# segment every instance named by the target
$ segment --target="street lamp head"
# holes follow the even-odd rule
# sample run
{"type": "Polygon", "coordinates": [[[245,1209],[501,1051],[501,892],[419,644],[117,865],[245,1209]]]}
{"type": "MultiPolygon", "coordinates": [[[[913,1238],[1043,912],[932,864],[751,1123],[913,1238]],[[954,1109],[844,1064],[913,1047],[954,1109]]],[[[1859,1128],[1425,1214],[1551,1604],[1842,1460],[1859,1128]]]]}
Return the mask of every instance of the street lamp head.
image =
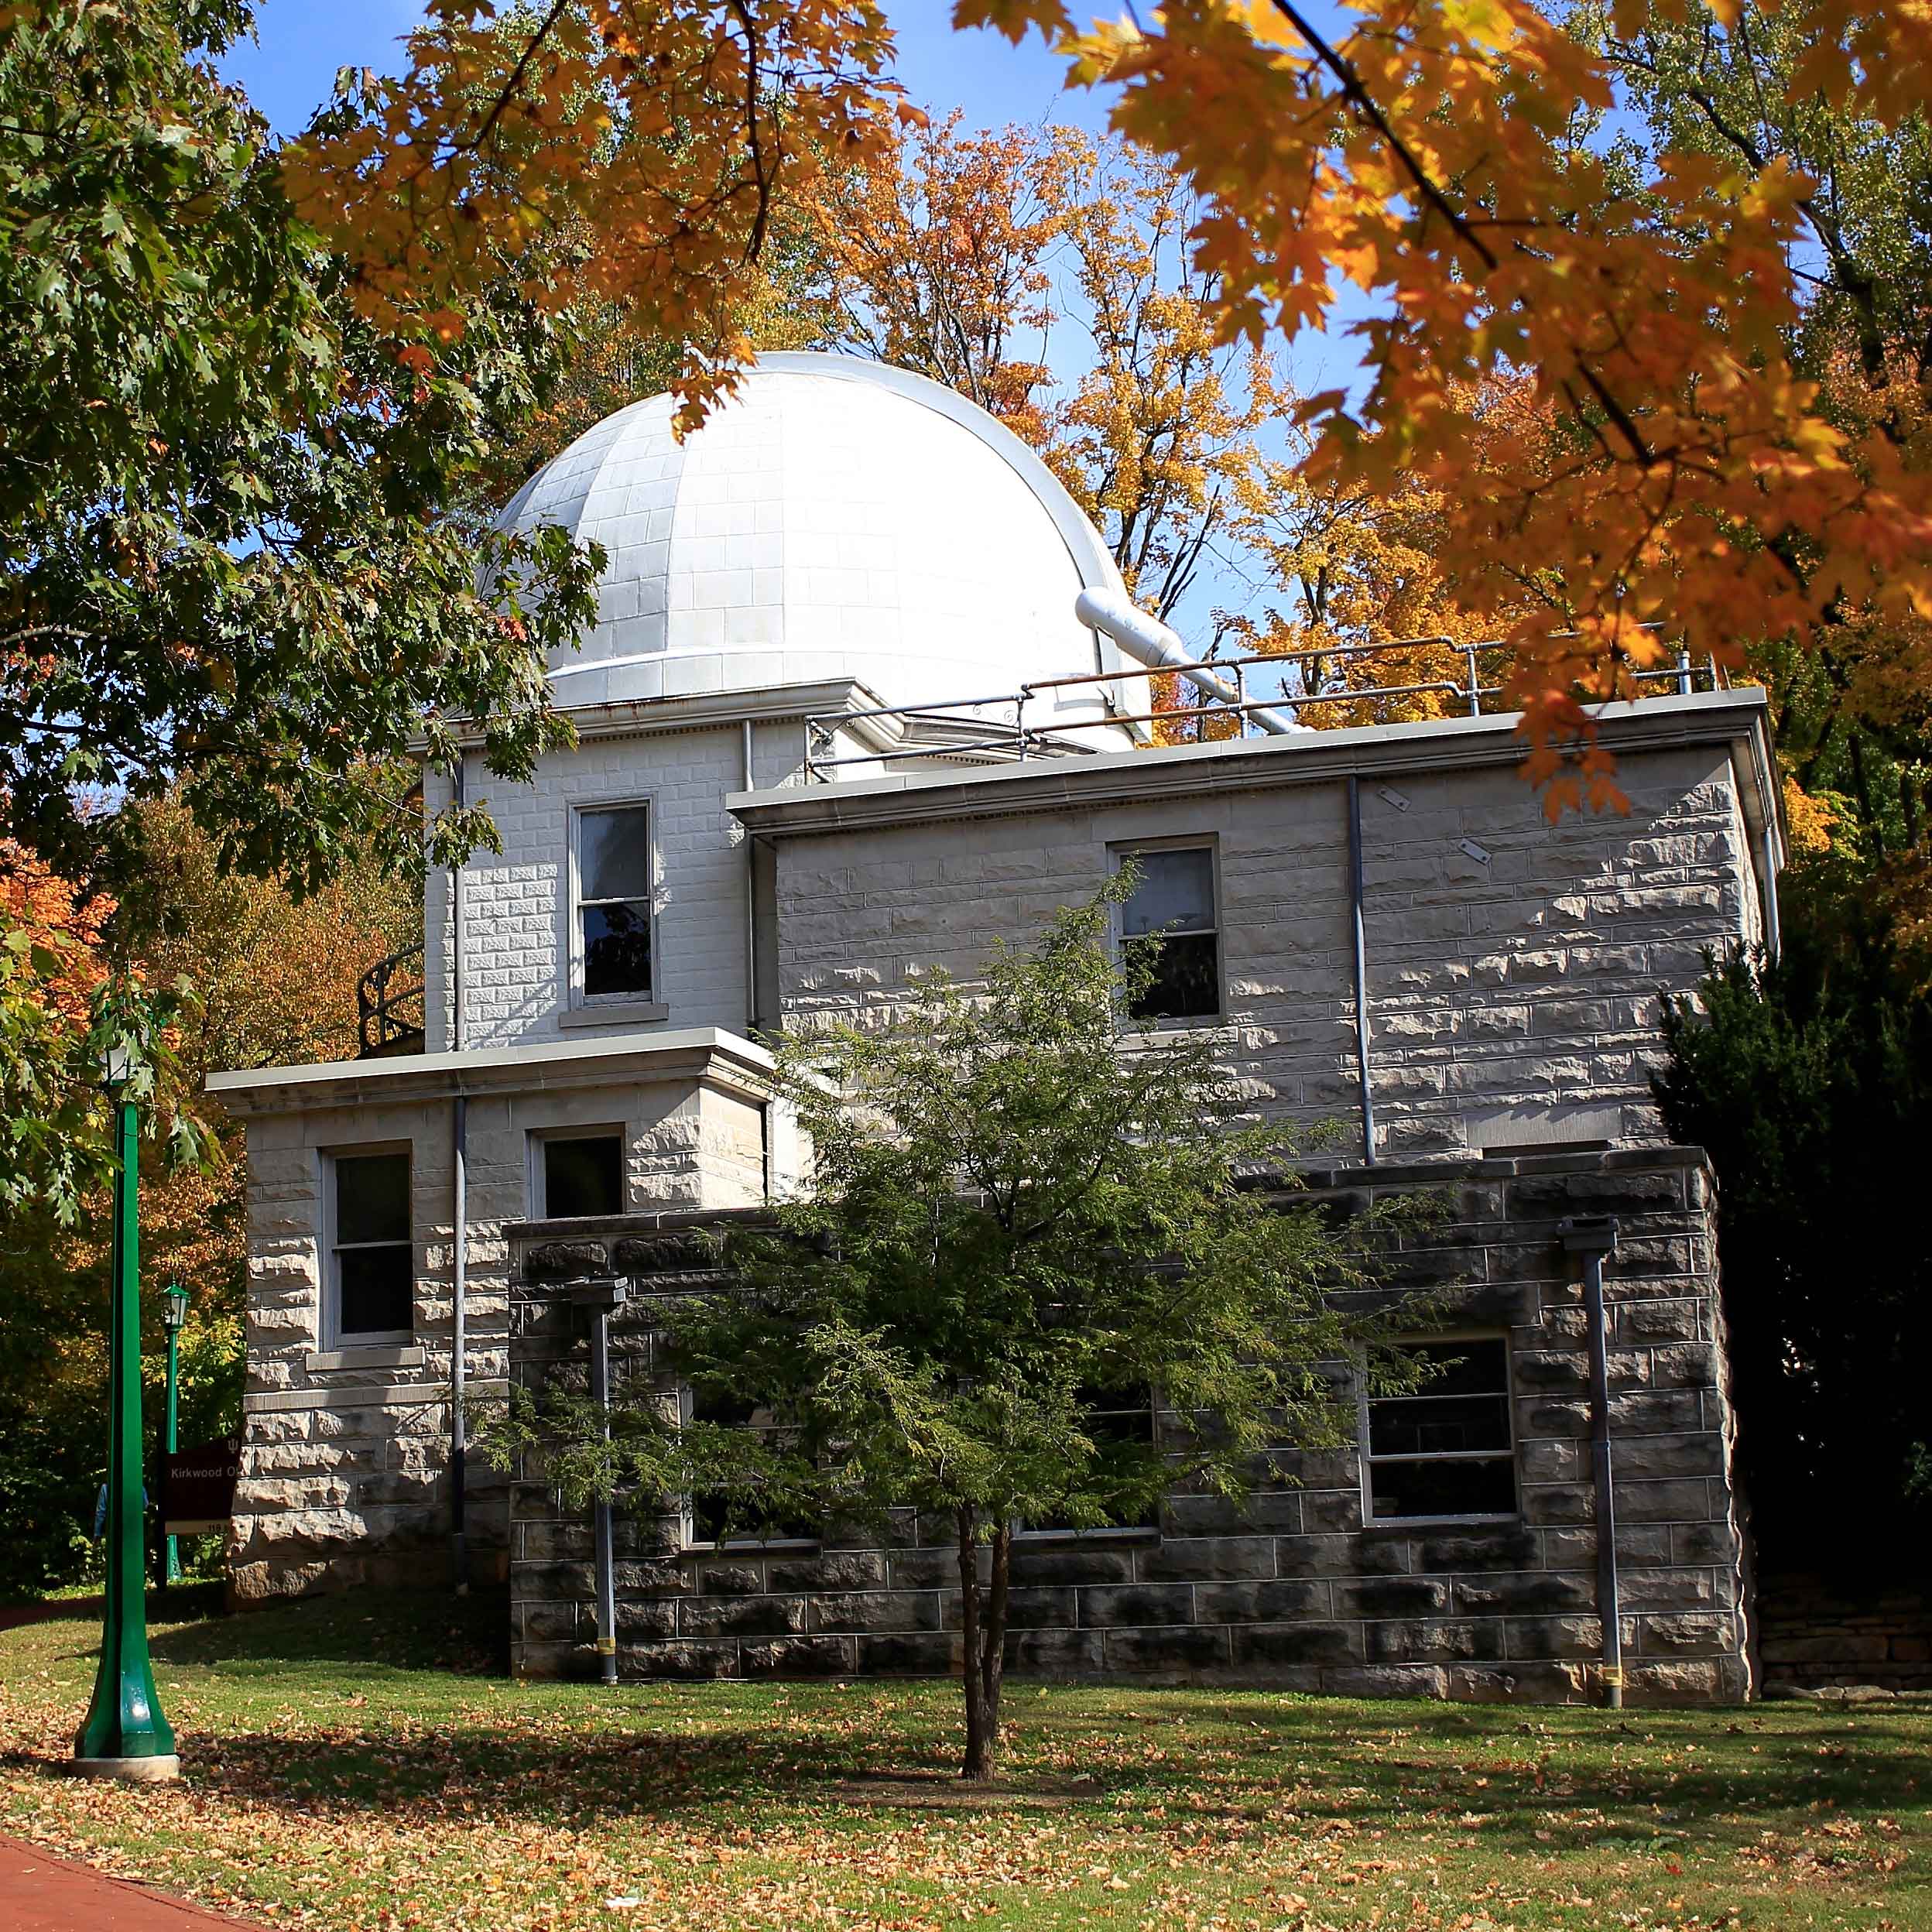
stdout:
{"type": "Polygon", "coordinates": [[[163,1297],[162,1321],[165,1327],[171,1331],[180,1331],[185,1324],[190,1300],[188,1291],[177,1284],[170,1286],[163,1297]]]}
{"type": "Polygon", "coordinates": [[[132,1078],[134,1070],[133,1050],[126,1042],[117,1040],[105,1047],[102,1057],[102,1067],[104,1084],[111,1089],[125,1086],[132,1078]]]}

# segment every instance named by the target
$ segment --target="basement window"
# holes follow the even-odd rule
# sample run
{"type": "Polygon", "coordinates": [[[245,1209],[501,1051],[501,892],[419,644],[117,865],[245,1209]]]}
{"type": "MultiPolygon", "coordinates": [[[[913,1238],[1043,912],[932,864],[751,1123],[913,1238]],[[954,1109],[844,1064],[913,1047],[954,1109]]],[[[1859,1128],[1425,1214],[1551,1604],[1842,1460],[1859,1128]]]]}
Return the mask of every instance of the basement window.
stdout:
{"type": "Polygon", "coordinates": [[[1132,892],[1118,909],[1122,953],[1131,961],[1137,951],[1151,961],[1151,978],[1129,999],[1129,1018],[1152,1026],[1218,1019],[1222,1012],[1214,848],[1210,844],[1129,848],[1118,854],[1119,864],[1132,863],[1139,875],[1132,892]]]}
{"type": "Polygon", "coordinates": [[[613,1216],[624,1212],[624,1143],[621,1130],[608,1129],[590,1132],[536,1136],[533,1168],[533,1215],[539,1219],[613,1216]]]}
{"type": "Polygon", "coordinates": [[[581,999],[587,1002],[605,999],[649,1000],[653,993],[652,868],[648,806],[581,810],[576,814],[576,940],[581,999]]]}
{"type": "Polygon", "coordinates": [[[1411,1352],[1440,1365],[1439,1370],[1413,1394],[1368,1399],[1364,1403],[1365,1519],[1372,1522],[1513,1518],[1518,1511],[1507,1339],[1496,1334],[1423,1339],[1407,1345],[1411,1352]]]}
{"type": "Polygon", "coordinates": [[[408,1341],[413,1335],[414,1305],[410,1156],[406,1149],[336,1154],[327,1158],[325,1174],[326,1253],[324,1346],[408,1341]]]}
{"type": "MultiPolygon", "coordinates": [[[[683,1547],[698,1551],[820,1545],[824,1526],[817,1518],[774,1511],[762,1515],[744,1498],[702,1492],[687,1499],[684,1517],[683,1547]]],[[[684,1421],[701,1421],[725,1427],[746,1428],[766,1439],[782,1434],[783,1426],[770,1409],[731,1396],[701,1396],[687,1387],[680,1394],[684,1421]]]]}
{"type": "MultiPolygon", "coordinates": [[[[1086,1411],[1084,1428],[1104,1460],[1111,1447],[1139,1456],[1157,1440],[1156,1406],[1153,1389],[1144,1384],[1129,1389],[1082,1389],[1079,1400],[1094,1405],[1086,1411]]],[[[1158,1506],[1151,1505],[1135,1516],[1123,1522],[1080,1527],[1065,1518],[1049,1518],[1020,1525],[1017,1533],[1026,1538],[1107,1537],[1132,1535],[1159,1529],[1158,1506]]]]}

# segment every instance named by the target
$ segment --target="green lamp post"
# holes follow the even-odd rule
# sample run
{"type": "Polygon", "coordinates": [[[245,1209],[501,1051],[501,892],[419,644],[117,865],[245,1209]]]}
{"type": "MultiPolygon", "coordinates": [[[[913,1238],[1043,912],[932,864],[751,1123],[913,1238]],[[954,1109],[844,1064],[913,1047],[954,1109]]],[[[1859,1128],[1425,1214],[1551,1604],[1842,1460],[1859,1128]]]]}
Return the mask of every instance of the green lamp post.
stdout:
{"type": "MultiPolygon", "coordinates": [[[[163,1297],[162,1317],[166,1338],[166,1406],[164,1453],[171,1458],[177,1451],[178,1392],[178,1351],[180,1336],[190,1304],[188,1292],[177,1283],[170,1286],[163,1297]]],[[[165,1534],[164,1583],[170,1586],[180,1581],[177,1538],[171,1533],[165,1534]]],[[[161,1487],[164,1511],[166,1505],[166,1484],[165,1476],[161,1487]]]]}
{"type": "Polygon", "coordinates": [[[173,1732],[159,1708],[152,1679],[145,1621],[144,1499],[139,1343],[137,1142],[136,1110],[129,1086],[135,1068],[130,1048],[118,1044],[108,1050],[104,1073],[113,1109],[117,1161],[113,1198],[106,1591],[100,1663],[91,1707],[76,1738],[74,1768],[85,1774],[144,1782],[173,1779],[179,1768],[173,1732]]]}

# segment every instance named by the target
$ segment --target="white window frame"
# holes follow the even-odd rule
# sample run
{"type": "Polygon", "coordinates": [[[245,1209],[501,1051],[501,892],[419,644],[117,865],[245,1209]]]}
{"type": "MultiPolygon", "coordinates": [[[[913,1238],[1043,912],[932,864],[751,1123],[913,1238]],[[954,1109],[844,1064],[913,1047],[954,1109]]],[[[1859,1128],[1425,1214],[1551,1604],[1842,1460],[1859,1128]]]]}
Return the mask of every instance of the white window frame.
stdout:
{"type": "Polygon", "coordinates": [[[527,1136],[527,1189],[532,1221],[552,1219],[549,1209],[544,1150],[548,1143],[558,1141],[615,1139],[618,1143],[620,1195],[618,1214],[629,1211],[628,1158],[629,1132],[625,1123],[619,1122],[530,1130],[527,1136]]]}
{"type": "Polygon", "coordinates": [[[659,889],[663,875],[657,839],[658,807],[654,793],[577,801],[570,805],[568,836],[567,979],[567,1009],[585,1013],[661,1006],[663,978],[658,909],[659,889]],[[652,983],[649,990],[589,995],[584,992],[585,954],[581,915],[586,904],[601,904],[606,901],[585,901],[582,890],[581,821],[587,814],[637,810],[646,814],[646,847],[648,865],[647,892],[652,983]]]}
{"type": "MultiPolygon", "coordinates": [[[[764,1537],[738,1536],[723,1540],[707,1540],[697,1536],[697,1521],[690,1497],[681,1498],[677,1513],[680,1551],[682,1554],[703,1556],[739,1551],[784,1553],[819,1550],[824,1546],[823,1537],[764,1537]]],[[[680,1383],[677,1389],[680,1428],[694,1419],[696,1408],[695,1392],[689,1384],[680,1383]]]]}
{"type": "MultiPolygon", "coordinates": [[[[1396,1338],[1396,1347],[1411,1347],[1466,1341],[1501,1342],[1506,1371],[1502,1392],[1509,1440],[1507,1452],[1516,1506],[1508,1512],[1476,1512],[1382,1517],[1373,1514],[1372,1464],[1384,1461],[1496,1461],[1505,1458],[1502,1451],[1440,1451],[1372,1459],[1369,1444],[1369,1396],[1365,1386],[1358,1392],[1359,1466],[1362,1519],[1365,1528],[1512,1523],[1521,1521],[1523,1485],[1516,1428],[1514,1351],[1507,1329],[1468,1327],[1403,1335],[1396,1338]]],[[[1427,1396],[1427,1385],[1416,1395],[1427,1396]]]]}
{"type": "MultiPolygon", "coordinates": [[[[413,1324],[417,1269],[413,1189],[414,1173],[413,1144],[406,1139],[331,1148],[322,1152],[320,1186],[322,1216],[320,1233],[319,1276],[322,1288],[318,1344],[321,1351],[409,1345],[417,1339],[413,1324]],[[337,1225],[337,1160],[399,1154],[404,1158],[409,1173],[409,1231],[406,1243],[409,1260],[412,1325],[402,1330],[344,1331],[341,1324],[341,1283],[336,1231],[337,1225]]],[[[396,1243],[358,1243],[355,1247],[392,1246],[396,1243]]]]}
{"type": "MultiPolygon", "coordinates": [[[[1135,1031],[1144,1033],[1220,1027],[1228,1023],[1228,1007],[1226,962],[1225,899],[1218,834],[1211,832],[1113,841],[1108,846],[1109,876],[1119,873],[1124,861],[1142,853],[1203,850],[1209,855],[1214,924],[1208,929],[1177,930],[1171,937],[1194,937],[1210,932],[1215,940],[1215,1009],[1211,1013],[1165,1018],[1142,1018],[1128,1015],[1128,1025],[1135,1031]]],[[[1124,961],[1126,947],[1131,943],[1123,928],[1124,906],[1117,904],[1112,909],[1112,941],[1116,959],[1124,961]]]]}
{"type": "MultiPolygon", "coordinates": [[[[1160,1504],[1155,1504],[1155,1523],[1098,1525],[1081,1528],[1054,1526],[1031,1526],[1023,1520],[1012,1526],[1015,1541],[1030,1543],[1139,1541],[1159,1541],[1162,1533],[1160,1521],[1160,1504]]],[[[1166,1413],[1158,1389],[1149,1387],[1147,1410],[1149,1417],[1152,1441],[1157,1450],[1161,1444],[1161,1420],[1166,1413]]],[[[1117,1409],[1091,1409],[1088,1413],[1095,1415],[1124,1415],[1136,1413],[1136,1409],[1125,1406],[1117,1409]]]]}

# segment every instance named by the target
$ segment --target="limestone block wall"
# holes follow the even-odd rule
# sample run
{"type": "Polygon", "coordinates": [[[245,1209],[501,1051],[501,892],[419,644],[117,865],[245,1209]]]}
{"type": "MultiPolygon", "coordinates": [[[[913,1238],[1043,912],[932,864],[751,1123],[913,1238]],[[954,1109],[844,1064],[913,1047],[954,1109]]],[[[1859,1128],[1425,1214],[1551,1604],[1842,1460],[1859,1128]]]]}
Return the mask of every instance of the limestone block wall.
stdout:
{"type": "MultiPolygon", "coordinates": [[[[464,1047],[479,1050],[597,1033],[560,1023],[567,1003],[570,815],[572,807],[642,802],[651,807],[656,888],[654,967],[664,1029],[711,1026],[744,1033],[748,1025],[745,856],[742,830],[722,801],[744,785],[742,727],[735,724],[587,738],[574,750],[545,755],[532,782],[516,786],[490,776],[472,757],[467,795],[488,805],[501,835],[502,853],[478,852],[464,870],[464,1047]]],[[[447,874],[433,874],[427,886],[426,927],[426,1007],[431,1051],[450,1047],[448,988],[451,900],[447,874]]],[[[753,771],[759,785],[786,784],[803,763],[803,722],[779,718],[753,724],[753,771]]],[[[450,780],[429,772],[425,795],[432,811],[448,803],[450,780]]],[[[601,1031],[636,1031],[639,1021],[615,1016],[601,1031]]]]}
{"type": "MultiPolygon", "coordinates": [[[[250,1237],[243,1446],[229,1548],[232,1589],[241,1601],[420,1576],[425,1549],[442,1550],[449,1534],[450,1368],[453,1326],[453,1108],[446,1094],[387,1101],[364,1092],[331,1104],[279,1106],[257,1098],[248,1123],[250,1237]],[[401,1144],[411,1151],[415,1273],[413,1336],[405,1347],[324,1347],[324,1159],[331,1153],[401,1144]]],[[[577,1081],[473,1095],[468,1112],[467,1372],[472,1394],[485,1398],[506,1388],[509,1256],[503,1229],[530,1217],[532,1136],[558,1129],[614,1125],[625,1140],[626,1201],[642,1209],[737,1208],[763,1201],[766,1160],[762,1103],[750,1094],[692,1081],[601,1081],[580,1071],[577,1081]]],[[[468,1534],[484,1574],[500,1560],[508,1539],[505,1487],[473,1458],[467,1471],[468,1534]]],[[[360,1078],[375,1090],[412,1077],[409,1062],[388,1061],[360,1078]]]]}
{"type": "MultiPolygon", "coordinates": [[[[1451,1319],[1508,1338],[1519,1509],[1511,1521],[1365,1525],[1359,1451],[1301,1454],[1290,1482],[1269,1481],[1238,1506],[1195,1494],[1170,1496],[1155,1530],[1022,1536],[1016,1547],[1009,1667],[1037,1675],[1264,1683],[1339,1693],[1581,1701],[1598,1694],[1600,1646],[1585,1331],[1580,1283],[1557,1229],[1565,1214],[1615,1213],[1622,1243],[1608,1272],[1612,1430],[1627,1692],[1633,1701],[1718,1701],[1749,1693],[1742,1541],[1731,1489],[1731,1419],[1723,1382],[1711,1177],[1699,1153],[1670,1148],[1334,1170],[1314,1184],[1341,1211],[1392,1190],[1447,1190],[1451,1211],[1390,1256],[1389,1286],[1450,1287],[1451,1319]]],[[[960,1597],[949,1527],[901,1519],[895,1540],[689,1548],[681,1520],[646,1498],[621,1513],[616,1531],[618,1666],[627,1677],[945,1673],[960,1668],[960,1597]]],[[[602,1230],[593,1251],[559,1254],[550,1229],[512,1229],[511,1375],[524,1387],[584,1386],[587,1320],[555,1276],[588,1271],[625,1278],[632,1299],[612,1323],[618,1386],[664,1392],[653,1358],[653,1296],[718,1283],[694,1234],[720,1217],[635,1217],[602,1230]]],[[[526,1677],[595,1672],[592,1532],[528,1468],[511,1488],[513,1667],[526,1677]]]]}
{"type": "MultiPolygon", "coordinates": [[[[1658,993],[1694,988],[1704,950],[1759,937],[1757,891],[1731,748],[1717,742],[1623,754],[1619,772],[1629,814],[1571,814],[1552,826],[1537,796],[1508,765],[1404,772],[1360,785],[1372,1078],[1380,1148],[1392,1155],[1517,1146],[1538,1140],[1658,1138],[1648,1078],[1659,1057],[1658,993]]],[[[918,971],[936,964],[970,978],[995,936],[1023,944],[1063,905],[1091,896],[1122,844],[1184,837],[1211,840],[1218,852],[1225,1014],[1215,1033],[1227,1066],[1262,1115],[1358,1119],[1346,782],[1293,782],[1290,760],[1279,759],[1279,782],[1239,790],[1201,788],[1193,769],[1177,762],[1172,790],[1152,801],[1079,807],[1077,769],[1052,808],[994,812],[962,786],[954,813],[854,814],[849,828],[790,834],[773,828],[779,998],[788,1024],[836,1015],[882,1026],[904,1007],[918,971]]]]}

